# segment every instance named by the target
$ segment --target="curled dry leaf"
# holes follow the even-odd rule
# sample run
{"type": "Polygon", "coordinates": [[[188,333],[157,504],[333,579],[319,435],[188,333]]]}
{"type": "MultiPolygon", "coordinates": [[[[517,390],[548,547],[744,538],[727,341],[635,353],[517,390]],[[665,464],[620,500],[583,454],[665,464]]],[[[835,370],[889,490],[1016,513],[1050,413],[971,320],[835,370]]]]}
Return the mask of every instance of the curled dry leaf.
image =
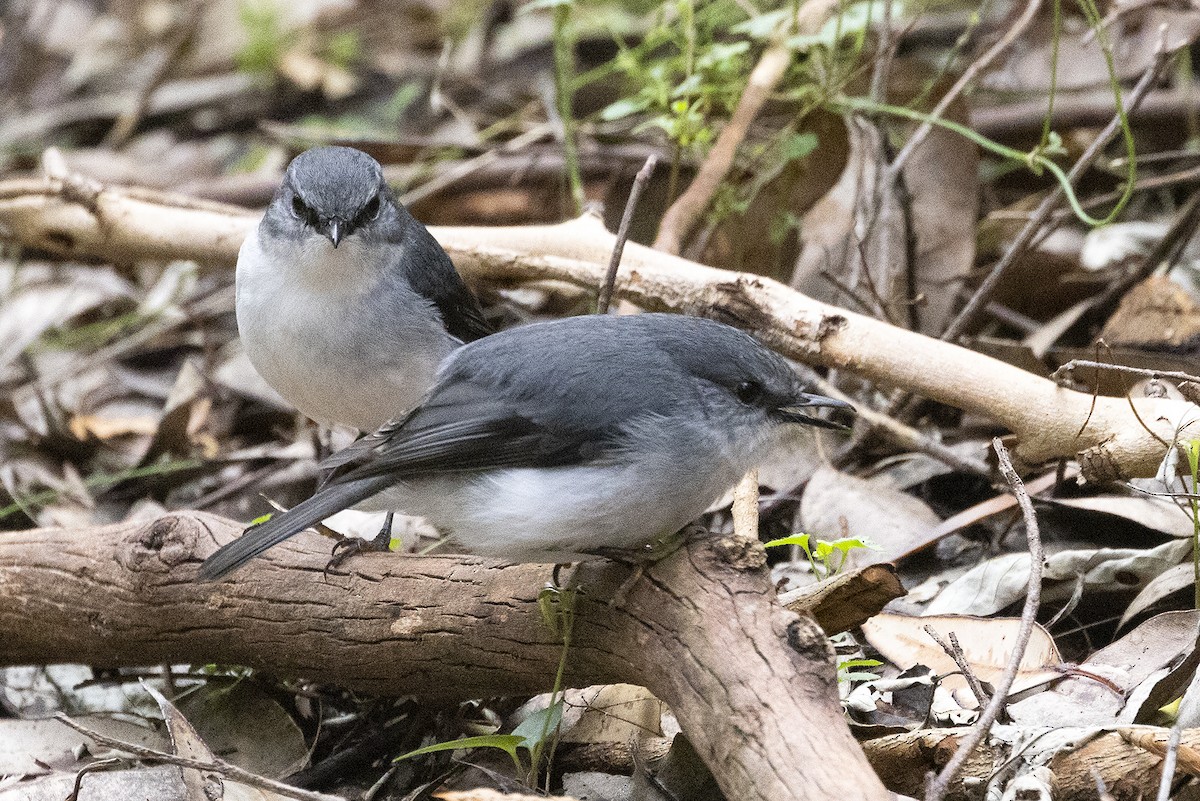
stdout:
{"type": "Polygon", "coordinates": [[[1084,662],[1066,673],[1067,677],[1050,691],[1010,705],[1009,711],[1014,720],[1024,725],[1078,726],[1141,723],[1182,690],[1200,658],[1197,648],[1197,635],[1200,628],[1200,610],[1169,612],[1150,619],[1117,641],[1095,652],[1084,662]]]}
{"type": "Polygon", "coordinates": [[[1127,607],[1119,622],[1119,628],[1123,628],[1127,623],[1160,601],[1174,593],[1195,586],[1195,565],[1189,561],[1178,564],[1155,577],[1149,582],[1127,607]]]}
{"type": "Polygon", "coordinates": [[[1169,498],[1140,495],[1104,495],[1089,498],[1057,499],[1047,501],[1053,504],[1117,516],[1172,537],[1189,538],[1193,536],[1193,523],[1187,510],[1169,498]]]}
{"type": "MultiPolygon", "coordinates": [[[[1133,591],[1145,586],[1150,581],[1191,554],[1191,542],[1178,539],[1150,549],[1100,548],[1061,551],[1048,557],[1043,572],[1044,602],[1054,596],[1053,590],[1063,589],[1068,597],[1078,582],[1082,582],[1084,590],[1133,591]]],[[[1024,598],[1028,578],[1029,556],[1023,552],[994,557],[976,566],[947,586],[930,604],[927,610],[929,614],[960,614],[991,615],[1024,598]]]]}

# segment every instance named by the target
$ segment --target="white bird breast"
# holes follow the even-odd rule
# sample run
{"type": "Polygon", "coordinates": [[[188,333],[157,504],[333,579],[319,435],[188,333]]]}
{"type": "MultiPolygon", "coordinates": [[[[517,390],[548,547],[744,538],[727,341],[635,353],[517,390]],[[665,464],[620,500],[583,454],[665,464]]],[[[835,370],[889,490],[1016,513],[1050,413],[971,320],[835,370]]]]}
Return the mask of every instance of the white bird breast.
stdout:
{"type": "Polygon", "coordinates": [[[326,239],[315,234],[296,244],[275,238],[265,247],[257,230],[248,237],[240,250],[237,268],[237,316],[240,335],[251,362],[267,382],[305,414],[321,423],[350,425],[365,431],[374,429],[412,407],[432,383],[438,364],[458,343],[447,334],[428,300],[391,282],[391,296],[378,297],[380,277],[387,264],[377,255],[370,255],[353,235],[335,249],[326,239]]]}

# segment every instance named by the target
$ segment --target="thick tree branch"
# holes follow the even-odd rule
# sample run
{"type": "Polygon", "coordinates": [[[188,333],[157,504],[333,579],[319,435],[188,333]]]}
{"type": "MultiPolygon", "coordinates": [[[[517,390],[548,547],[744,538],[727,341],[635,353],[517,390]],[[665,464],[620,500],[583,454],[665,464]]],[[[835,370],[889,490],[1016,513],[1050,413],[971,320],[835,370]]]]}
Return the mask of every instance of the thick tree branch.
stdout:
{"type": "MultiPolygon", "coordinates": [[[[631,243],[626,247],[615,293],[648,308],[715,317],[753,332],[785,355],[802,361],[850,370],[883,385],[900,387],[946,404],[995,418],[1018,436],[1017,456],[1030,463],[1075,456],[1080,460],[1082,476],[1093,482],[1153,474],[1171,444],[1200,430],[1194,405],[1167,399],[1096,398],[1060,387],[1052,382],[991,358],[816,301],[768,278],[715,269],[631,243]]],[[[190,258],[206,262],[233,263],[241,239],[257,219],[246,211],[146,192],[108,188],[79,199],[59,180],[16,180],[0,183],[0,231],[21,244],[77,257],[124,261],[149,258],[190,258]]],[[[591,288],[599,284],[612,250],[613,238],[595,218],[585,217],[558,225],[484,228],[445,227],[431,229],[467,276],[500,284],[552,278],[591,288]]]]}
{"type": "MultiPolygon", "coordinates": [[[[220,584],[196,584],[198,563],[242,527],[213,515],[169,514],[148,524],[124,524],[79,531],[48,529],[5,533],[0,542],[0,662],[11,665],[67,660],[107,666],[172,662],[244,664],[284,675],[299,676],[373,693],[458,698],[543,692],[552,682],[561,647],[541,619],[536,596],[551,573],[548,565],[508,565],[470,557],[362,555],[345,564],[350,574],[323,576],[329,542],[311,533],[296,537],[220,584]]],[[[651,567],[616,607],[608,604],[629,570],[605,561],[577,567],[580,588],[567,680],[573,685],[626,681],[641,684],[667,703],[729,799],[876,800],[889,798],[844,723],[837,698],[832,651],[816,624],[779,606],[759,544],[733,538],[702,538],[651,567]]]]}

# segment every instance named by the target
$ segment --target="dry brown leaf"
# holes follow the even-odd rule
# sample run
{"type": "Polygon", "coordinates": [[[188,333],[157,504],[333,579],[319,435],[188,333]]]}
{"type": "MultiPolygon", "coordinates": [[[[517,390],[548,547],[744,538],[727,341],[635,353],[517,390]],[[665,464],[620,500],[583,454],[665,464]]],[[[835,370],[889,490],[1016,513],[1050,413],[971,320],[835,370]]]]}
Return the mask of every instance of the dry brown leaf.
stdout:
{"type": "MultiPolygon", "coordinates": [[[[901,670],[923,663],[939,674],[950,674],[958,670],[956,663],[923,629],[929,625],[945,640],[954,632],[975,675],[982,681],[996,683],[1011,658],[1011,647],[1021,623],[1018,618],[986,618],[952,615],[919,617],[881,612],[861,627],[869,643],[901,670]]],[[[1051,636],[1041,625],[1036,625],[1012,689],[1012,693],[1018,693],[1060,677],[1062,660],[1051,636]]],[[[943,683],[950,689],[959,691],[967,686],[964,677],[957,675],[947,675],[943,683]]]]}
{"type": "Polygon", "coordinates": [[[1024,725],[1072,726],[1129,724],[1143,721],[1183,689],[1200,656],[1197,650],[1197,635],[1200,624],[1200,610],[1164,613],[1146,621],[1121,639],[1097,651],[1074,669],[1050,691],[1010,705],[1009,711],[1014,720],[1024,725]]]}
{"type": "Polygon", "coordinates": [[[886,481],[877,482],[848,475],[828,466],[823,466],[816,471],[805,488],[799,514],[800,529],[816,538],[827,540],[848,536],[868,539],[879,549],[856,549],[850,552],[850,564],[858,564],[892,560],[911,549],[915,542],[924,542],[928,532],[940,524],[940,518],[919,499],[888,486],[886,481]]]}

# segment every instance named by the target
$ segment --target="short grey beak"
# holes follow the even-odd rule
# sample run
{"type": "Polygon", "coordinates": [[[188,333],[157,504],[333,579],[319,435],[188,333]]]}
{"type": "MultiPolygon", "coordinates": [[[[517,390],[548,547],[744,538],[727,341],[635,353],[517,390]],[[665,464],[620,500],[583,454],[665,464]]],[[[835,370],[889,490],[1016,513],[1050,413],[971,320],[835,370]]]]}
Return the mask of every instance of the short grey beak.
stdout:
{"type": "Polygon", "coordinates": [[[851,427],[841,422],[815,416],[810,413],[814,408],[825,407],[846,411],[852,414],[855,410],[851,404],[825,396],[806,393],[800,393],[794,398],[793,402],[776,410],[776,417],[786,422],[794,422],[818,427],[841,430],[847,430],[851,427]]]}
{"type": "Polygon", "coordinates": [[[345,223],[341,220],[335,217],[330,219],[327,228],[326,235],[332,243],[336,249],[344,237],[344,231],[345,223]]]}

